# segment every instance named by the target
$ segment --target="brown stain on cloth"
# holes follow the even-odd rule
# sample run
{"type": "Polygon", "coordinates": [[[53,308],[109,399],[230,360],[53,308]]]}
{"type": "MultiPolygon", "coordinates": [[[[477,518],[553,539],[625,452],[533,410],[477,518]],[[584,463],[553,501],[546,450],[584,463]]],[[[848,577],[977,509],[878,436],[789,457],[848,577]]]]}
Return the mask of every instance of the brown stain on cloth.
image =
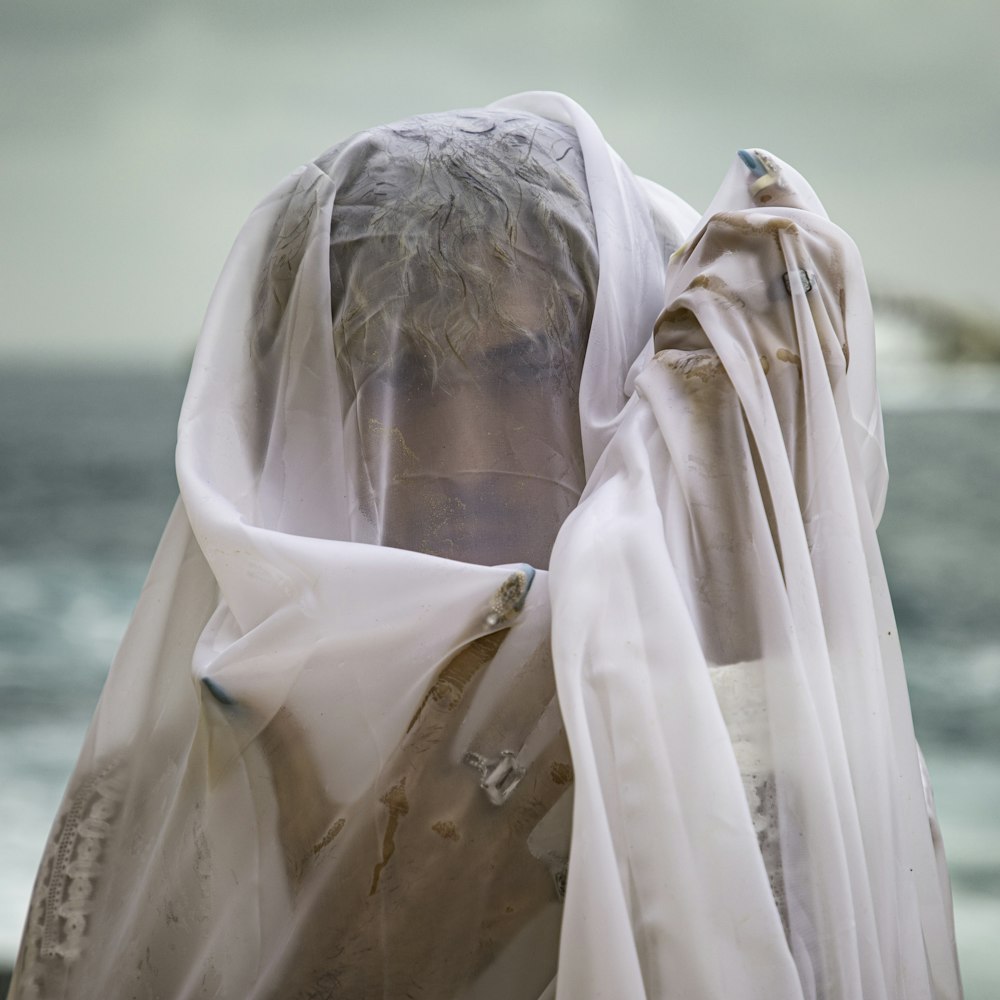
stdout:
{"type": "Polygon", "coordinates": [[[389,815],[387,826],[383,837],[382,858],[375,866],[369,895],[374,895],[377,890],[381,874],[391,859],[395,851],[395,838],[400,819],[409,812],[409,803],[405,795],[405,776],[400,782],[392,787],[379,801],[387,807],[389,815]]]}

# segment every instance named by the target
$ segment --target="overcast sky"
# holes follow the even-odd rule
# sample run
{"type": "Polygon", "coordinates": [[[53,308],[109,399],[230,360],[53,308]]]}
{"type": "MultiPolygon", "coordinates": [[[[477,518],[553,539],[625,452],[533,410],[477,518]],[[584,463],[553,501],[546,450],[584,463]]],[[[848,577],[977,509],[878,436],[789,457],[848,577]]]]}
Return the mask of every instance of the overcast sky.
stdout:
{"type": "Polygon", "coordinates": [[[739,146],[765,146],[797,166],[812,182],[832,215],[861,245],[872,285],[1000,311],[998,159],[1000,152],[1000,4],[995,0],[854,0],[753,2],[724,0],[491,0],[368,0],[354,4],[293,0],[272,3],[201,0],[144,5],[128,0],[5,0],[0,11],[0,283],[3,303],[0,360],[185,363],[213,285],[233,238],[252,207],[284,174],[355,130],[418,112],[473,106],[526,89],[561,89],[586,107],[630,165],[703,208],[739,146]]]}

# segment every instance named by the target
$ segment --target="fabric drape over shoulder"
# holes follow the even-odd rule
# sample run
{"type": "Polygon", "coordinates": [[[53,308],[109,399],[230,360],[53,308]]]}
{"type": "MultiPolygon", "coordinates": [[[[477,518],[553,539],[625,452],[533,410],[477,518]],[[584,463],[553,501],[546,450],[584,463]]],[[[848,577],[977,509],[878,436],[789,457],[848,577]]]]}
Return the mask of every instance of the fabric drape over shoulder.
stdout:
{"type": "Polygon", "coordinates": [[[746,152],[734,165],[714,202],[667,271],[666,307],[655,328],[656,355],[641,373],[617,433],[591,476],[583,500],[561,531],[551,565],[554,664],[577,777],[574,832],[562,942],[590,942],[560,959],[560,989],[627,995],[693,997],[948,997],[960,995],[946,877],[941,879],[928,822],[896,633],[875,534],[886,485],[869,301],[856,247],[832,224],[801,175],[762,151],[746,152]],[[602,949],[602,912],[621,937],[602,949]],[[734,806],[745,792],[750,811],[734,806]]]}
{"type": "Polygon", "coordinates": [[[111,673],[41,864],[11,997],[430,998],[434,1000],[710,1000],[951,1000],[960,996],[947,874],[926,799],[895,628],[874,530],[887,489],[869,306],[859,255],[797,172],[763,150],[741,152],[702,220],[676,196],[631,174],[582,108],[558,94],[521,94],[481,110],[420,117],[357,135],[294,173],[256,208],[238,238],[210,303],[180,419],[177,456],[180,496],[111,673]]]}

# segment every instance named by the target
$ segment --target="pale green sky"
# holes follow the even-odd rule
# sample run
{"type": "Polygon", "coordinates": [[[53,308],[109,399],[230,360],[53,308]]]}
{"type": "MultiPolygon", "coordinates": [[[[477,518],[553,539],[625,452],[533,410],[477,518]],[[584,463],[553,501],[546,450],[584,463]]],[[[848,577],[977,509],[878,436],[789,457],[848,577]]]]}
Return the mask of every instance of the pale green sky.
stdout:
{"type": "Polygon", "coordinates": [[[239,227],[254,204],[289,170],[355,130],[417,112],[476,105],[525,89],[561,89],[585,106],[632,167],[677,191],[699,208],[706,204],[739,146],[765,146],[795,165],[813,182],[832,215],[861,245],[872,285],[1000,310],[998,160],[1000,153],[1000,4],[995,0],[841,0],[829,3],[636,0],[370,1],[349,4],[296,0],[268,4],[196,0],[145,6],[123,0],[6,0],[0,12],[0,360],[182,363],[190,352],[216,276],[239,227]]]}

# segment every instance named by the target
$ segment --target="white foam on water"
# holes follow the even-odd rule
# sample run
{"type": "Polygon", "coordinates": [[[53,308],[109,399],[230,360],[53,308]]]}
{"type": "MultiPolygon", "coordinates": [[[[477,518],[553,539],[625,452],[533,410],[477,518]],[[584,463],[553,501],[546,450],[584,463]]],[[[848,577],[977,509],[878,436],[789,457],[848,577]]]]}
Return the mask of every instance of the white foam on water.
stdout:
{"type": "Polygon", "coordinates": [[[932,749],[927,754],[949,866],[952,874],[957,941],[967,1000],[996,1000],[1000,995],[1000,960],[997,953],[1000,936],[1000,837],[997,832],[997,821],[1000,816],[1000,757],[932,749]]]}
{"type": "Polygon", "coordinates": [[[995,365],[968,363],[943,364],[914,361],[898,362],[880,364],[878,371],[878,382],[880,397],[884,408],[890,410],[947,411],[1000,411],[1000,372],[995,365]]]}
{"type": "Polygon", "coordinates": [[[1000,995],[1000,961],[997,956],[1000,939],[1000,899],[967,891],[961,890],[954,893],[956,929],[959,946],[959,955],[965,991],[965,1000],[996,1000],[1000,995]]]}
{"type": "Polygon", "coordinates": [[[945,362],[939,359],[933,331],[906,317],[890,312],[877,312],[876,319],[877,377],[880,396],[884,408],[895,410],[1000,410],[1000,368],[994,364],[957,360],[945,362]]]}

